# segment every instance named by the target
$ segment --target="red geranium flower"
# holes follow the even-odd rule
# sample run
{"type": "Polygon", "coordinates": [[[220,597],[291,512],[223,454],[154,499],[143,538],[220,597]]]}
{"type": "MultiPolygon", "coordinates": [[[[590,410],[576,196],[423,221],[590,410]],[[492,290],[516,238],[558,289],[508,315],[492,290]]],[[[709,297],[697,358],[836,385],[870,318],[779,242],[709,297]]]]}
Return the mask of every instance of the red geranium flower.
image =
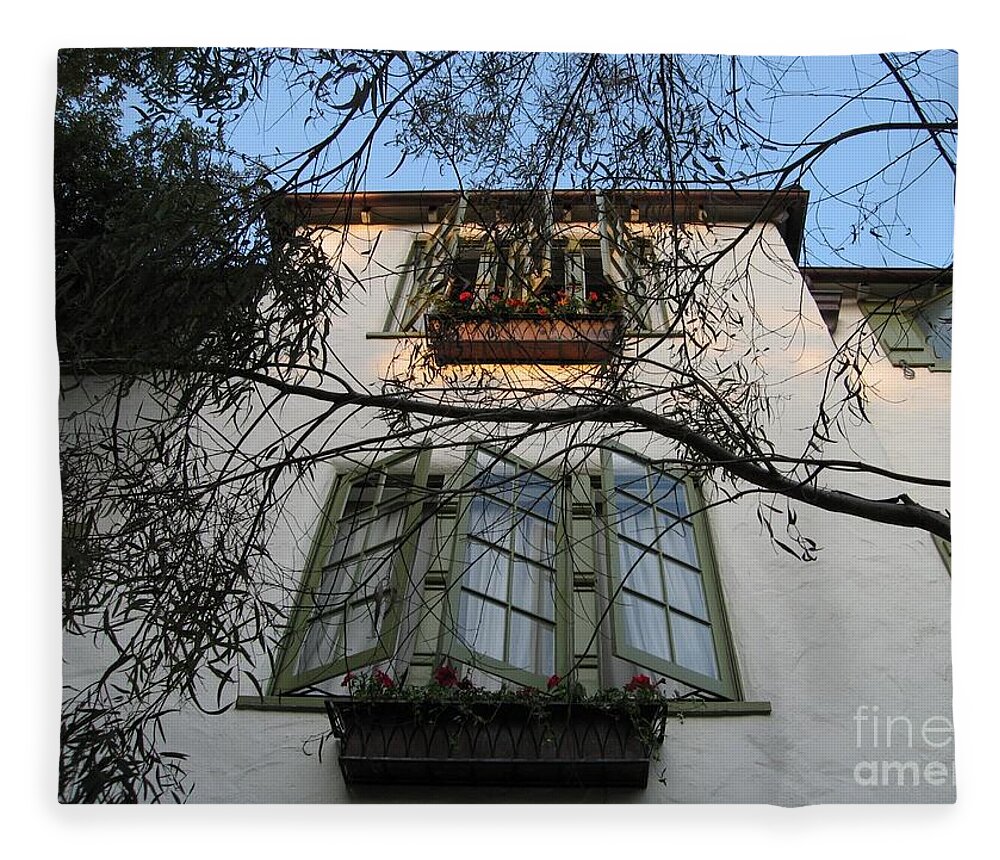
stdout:
{"type": "Polygon", "coordinates": [[[455,670],[451,666],[442,665],[434,672],[433,679],[440,686],[449,688],[458,685],[458,676],[455,670]]]}
{"type": "Polygon", "coordinates": [[[640,690],[649,690],[653,688],[650,677],[641,673],[640,675],[634,675],[631,680],[625,686],[625,690],[628,692],[636,692],[640,690]]]}
{"type": "Polygon", "coordinates": [[[561,682],[562,679],[556,674],[552,674],[548,679],[547,684],[547,688],[551,690],[558,686],[561,682]]]}
{"type": "Polygon", "coordinates": [[[395,685],[393,679],[386,673],[381,670],[375,669],[372,674],[373,679],[384,688],[391,688],[395,685]]]}
{"type": "Polygon", "coordinates": [[[588,296],[588,300],[595,303],[599,301],[600,297],[597,292],[591,291],[588,296]]]}
{"type": "Polygon", "coordinates": [[[546,316],[548,313],[548,309],[543,306],[538,308],[538,314],[542,316],[546,316]]]}
{"type": "Polygon", "coordinates": [[[466,302],[470,301],[473,297],[473,292],[466,290],[459,294],[458,299],[459,302],[466,302]]]}

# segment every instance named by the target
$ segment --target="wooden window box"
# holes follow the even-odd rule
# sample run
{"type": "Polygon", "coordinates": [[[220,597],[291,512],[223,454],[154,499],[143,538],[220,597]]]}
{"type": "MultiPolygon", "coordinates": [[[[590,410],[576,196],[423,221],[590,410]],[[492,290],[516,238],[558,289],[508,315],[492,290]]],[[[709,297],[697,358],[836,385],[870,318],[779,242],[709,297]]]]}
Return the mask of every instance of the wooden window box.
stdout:
{"type": "Polygon", "coordinates": [[[528,314],[501,319],[485,317],[453,317],[436,314],[425,315],[425,328],[428,340],[439,364],[478,363],[563,364],[585,364],[606,363],[611,357],[622,333],[622,313],[615,312],[604,314],[582,314],[556,317],[528,314]]]}
{"type": "Polygon", "coordinates": [[[379,701],[332,697],[325,702],[335,736],[340,740],[340,764],[346,783],[383,784],[427,784],[646,787],[651,753],[662,744],[666,705],[658,703],[635,704],[629,707],[574,703],[523,704],[518,702],[424,703],[391,700],[379,701]]]}

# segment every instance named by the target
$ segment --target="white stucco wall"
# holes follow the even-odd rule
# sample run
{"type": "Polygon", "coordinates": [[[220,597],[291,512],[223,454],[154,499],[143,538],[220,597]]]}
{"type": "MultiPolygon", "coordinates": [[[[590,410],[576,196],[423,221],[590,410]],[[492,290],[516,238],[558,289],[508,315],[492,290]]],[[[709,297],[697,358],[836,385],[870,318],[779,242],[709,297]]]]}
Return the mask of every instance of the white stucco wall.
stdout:
{"type": "MultiPolygon", "coordinates": [[[[329,727],[323,714],[236,709],[216,718],[187,712],[168,724],[171,747],[188,752],[194,802],[339,802],[353,800],[566,800],[662,802],[761,802],[791,805],[819,802],[946,802],[954,799],[952,745],[935,746],[920,735],[925,722],[937,729],[950,719],[949,577],[928,535],[795,505],[799,528],[819,544],[818,560],[805,564],[774,548],[758,522],[756,500],[750,498],[711,509],[708,517],[745,699],[772,703],[772,715],[671,719],[659,761],[652,762],[650,787],[644,791],[565,791],[507,788],[453,789],[347,789],[336,764],[336,743],[330,738],[320,759],[313,740],[329,727]],[[917,763],[919,785],[912,785],[912,767],[900,787],[893,764],[883,776],[883,762],[917,763]],[[885,718],[897,718],[889,747],[885,737],[885,718]]],[[[774,226],[762,224],[728,263],[752,272],[755,305],[762,324],[756,335],[772,342],[762,371],[779,387],[773,438],[779,451],[801,456],[823,381],[818,369],[835,347],[774,226]],[[801,308],[800,323],[788,329],[788,320],[801,308]]],[[[948,376],[919,370],[911,382],[887,363],[879,382],[887,399],[870,407],[874,425],[853,428],[851,441],[827,450],[827,456],[869,460],[906,472],[947,476],[948,376]]],[[[403,341],[366,339],[365,332],[382,330],[397,271],[408,252],[414,229],[357,228],[344,260],[356,271],[370,277],[366,295],[350,299],[330,332],[331,347],[362,383],[375,389],[403,341]]],[[[318,513],[336,471],[333,463],[290,497],[286,529],[274,536],[274,548],[293,585],[305,561],[318,513]]],[[[377,438],[385,429],[370,412],[337,427],[337,439],[377,438]]],[[[837,487],[881,498],[893,492],[890,480],[843,476],[837,487]]],[[[319,406],[286,407],[281,421],[299,422],[320,410],[319,406]]],[[[945,505],[941,492],[916,490],[915,498],[945,505]]],[[[671,450],[666,442],[649,440],[645,451],[654,456],[671,450]]],[[[857,307],[846,303],[840,326],[850,326],[857,307]]],[[[263,427],[255,444],[266,444],[270,431],[263,427]]],[[[736,230],[718,227],[722,239],[736,230]]],[[[935,744],[946,735],[928,733],[935,744]]]]}

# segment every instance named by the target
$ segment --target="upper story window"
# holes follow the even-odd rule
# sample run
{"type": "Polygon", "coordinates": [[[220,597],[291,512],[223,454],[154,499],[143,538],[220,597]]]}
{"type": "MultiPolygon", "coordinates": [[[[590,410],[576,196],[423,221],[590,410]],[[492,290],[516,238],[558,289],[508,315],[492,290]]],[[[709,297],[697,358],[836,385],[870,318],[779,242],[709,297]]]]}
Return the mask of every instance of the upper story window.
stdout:
{"type": "Polygon", "coordinates": [[[628,226],[610,200],[598,195],[595,208],[597,222],[556,221],[550,195],[505,208],[460,197],[443,215],[438,225],[416,237],[400,272],[384,328],[388,332],[421,332],[424,314],[445,300],[456,301],[465,294],[487,310],[493,301],[533,302],[559,309],[560,305],[581,311],[623,311],[629,330],[646,331],[662,319],[662,309],[651,299],[647,281],[653,258],[653,244],[635,227],[628,226]]]}
{"type": "Polygon", "coordinates": [[[933,371],[949,371],[951,366],[952,321],[952,292],[950,291],[928,299],[916,300],[868,300],[860,303],[870,326],[890,361],[896,366],[926,367],[933,371]]]}
{"type": "Polygon", "coordinates": [[[710,697],[739,698],[735,664],[728,638],[721,588],[713,561],[707,524],[695,486],[620,448],[604,453],[600,474],[556,473],[481,445],[471,448],[463,469],[450,476],[428,475],[425,455],[399,457],[338,480],[322,523],[290,625],[272,691],[282,693],[319,689],[335,692],[342,674],[372,665],[391,666],[394,676],[412,683],[429,680],[432,668],[446,662],[483,685],[544,686],[550,676],[578,672],[590,688],[618,686],[640,671],[666,680],[665,693],[697,691],[710,697]]]}

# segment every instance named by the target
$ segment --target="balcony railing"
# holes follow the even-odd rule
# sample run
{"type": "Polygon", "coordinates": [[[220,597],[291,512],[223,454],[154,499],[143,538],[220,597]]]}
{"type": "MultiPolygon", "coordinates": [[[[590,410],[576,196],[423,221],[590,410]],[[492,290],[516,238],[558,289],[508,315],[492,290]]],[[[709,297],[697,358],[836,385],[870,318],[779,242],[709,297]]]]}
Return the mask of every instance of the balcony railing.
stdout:
{"type": "Polygon", "coordinates": [[[524,314],[501,318],[428,314],[425,318],[425,328],[429,344],[439,364],[482,363],[548,364],[600,364],[610,360],[619,345],[623,329],[621,312],[587,313],[557,316],[534,314],[524,314]]]}
{"type": "Polygon", "coordinates": [[[509,701],[493,702],[420,704],[410,701],[379,701],[334,697],[327,700],[327,708],[335,736],[340,739],[340,766],[347,783],[588,786],[646,787],[651,753],[662,744],[666,706],[658,703],[634,703],[628,707],[581,703],[548,703],[541,707],[509,701]]]}

